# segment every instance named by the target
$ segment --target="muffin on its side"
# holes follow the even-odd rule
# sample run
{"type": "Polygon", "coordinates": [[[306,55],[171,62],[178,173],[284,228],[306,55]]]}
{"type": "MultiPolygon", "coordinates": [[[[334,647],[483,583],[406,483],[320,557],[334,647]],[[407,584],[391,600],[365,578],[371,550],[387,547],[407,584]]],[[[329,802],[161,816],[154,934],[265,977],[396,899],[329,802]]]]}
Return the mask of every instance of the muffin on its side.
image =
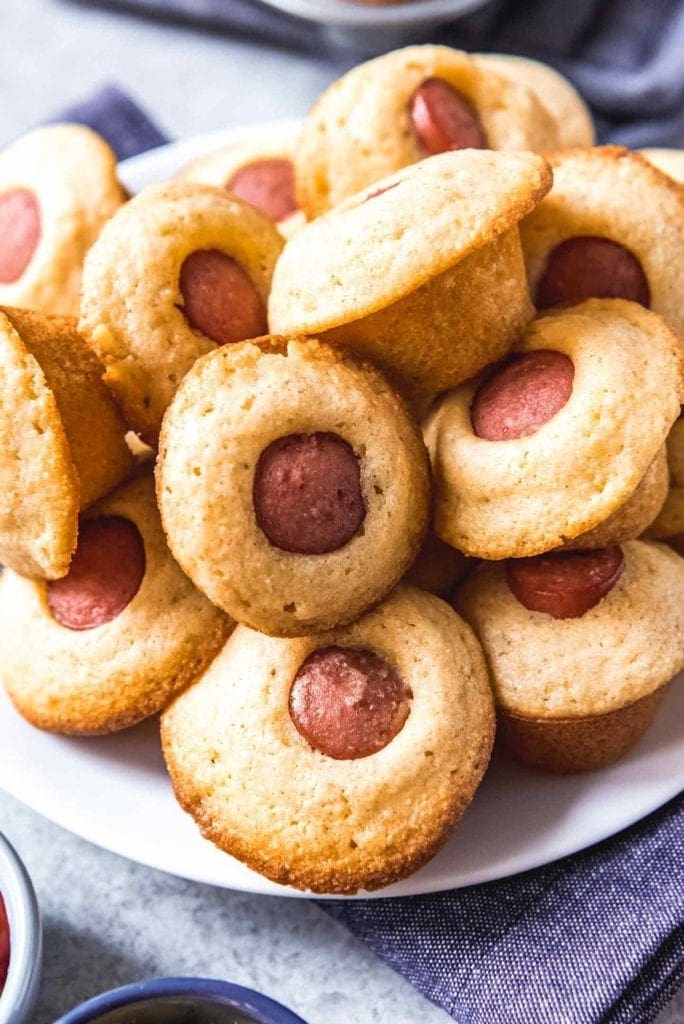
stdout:
{"type": "Polygon", "coordinates": [[[523,762],[543,770],[561,773],[599,769],[617,761],[639,741],[653,720],[670,679],[684,667],[684,561],[664,546],[631,540],[622,546],[579,552],[555,552],[535,558],[479,565],[460,590],[454,604],[471,624],[483,645],[492,681],[503,743],[523,762]]]}
{"type": "Polygon", "coordinates": [[[161,719],[164,754],[178,800],[210,841],[276,882],[320,893],[348,894],[379,888],[408,876],[437,852],[471,800],[489,761],[494,725],[492,699],[482,652],[469,627],[443,601],[403,585],[374,610],[346,629],[288,640],[268,638],[240,625],[204,676],[175,700],[161,719]]]}
{"type": "Polygon", "coordinates": [[[303,228],[285,247],[275,270],[269,304],[269,326],[273,333],[314,335],[375,363],[420,410],[435,394],[467,379],[482,367],[506,354],[533,314],[521,255],[518,222],[538,204],[551,186],[551,175],[545,160],[534,154],[468,150],[436,156],[403,170],[303,228]]]}
{"type": "Polygon", "coordinates": [[[55,579],[65,574],[76,543],[79,510],[93,503],[122,481],[134,462],[125,441],[127,427],[101,378],[103,367],[76,330],[76,320],[16,309],[0,308],[0,562],[28,577],[55,579]]]}

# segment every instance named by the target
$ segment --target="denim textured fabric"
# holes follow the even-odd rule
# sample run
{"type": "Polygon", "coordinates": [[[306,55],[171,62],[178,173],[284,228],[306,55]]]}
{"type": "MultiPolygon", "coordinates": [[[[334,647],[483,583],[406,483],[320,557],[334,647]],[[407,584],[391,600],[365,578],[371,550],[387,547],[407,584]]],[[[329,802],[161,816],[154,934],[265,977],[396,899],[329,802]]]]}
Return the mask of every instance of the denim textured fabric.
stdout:
{"type": "Polygon", "coordinates": [[[108,84],[103,86],[96,93],[60,111],[52,121],[69,121],[87,125],[103,136],[121,161],[166,143],[170,140],[130,97],[117,86],[108,84]]]}
{"type": "Polygon", "coordinates": [[[587,850],[534,871],[492,883],[424,897],[322,903],[328,913],[348,927],[390,965],[462,1024],[649,1024],[684,981],[684,797],[679,797],[631,828],[587,850]]]}

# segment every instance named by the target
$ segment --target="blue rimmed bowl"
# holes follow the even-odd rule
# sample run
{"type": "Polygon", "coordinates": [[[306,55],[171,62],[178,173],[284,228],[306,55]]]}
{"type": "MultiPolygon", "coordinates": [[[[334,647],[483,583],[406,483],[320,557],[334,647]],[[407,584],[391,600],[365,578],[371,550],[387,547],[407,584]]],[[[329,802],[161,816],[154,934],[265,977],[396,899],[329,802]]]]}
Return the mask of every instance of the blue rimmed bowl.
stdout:
{"type": "Polygon", "coordinates": [[[200,1024],[306,1024],[301,1018],[279,1003],[257,992],[242,986],[219,980],[180,977],[153,979],[121,987],[94,997],[65,1014],[54,1024],[126,1024],[134,1019],[137,1024],[173,1024],[188,1019],[188,1013],[192,1010],[192,1020],[200,1024]]]}
{"type": "Polygon", "coordinates": [[[0,833],[0,892],[3,896],[8,920],[10,937],[10,954],[8,974],[0,998],[0,1024],[24,1024],[29,1018],[37,996],[42,964],[42,931],[38,904],[30,878],[21,860],[9,842],[0,833]]]}

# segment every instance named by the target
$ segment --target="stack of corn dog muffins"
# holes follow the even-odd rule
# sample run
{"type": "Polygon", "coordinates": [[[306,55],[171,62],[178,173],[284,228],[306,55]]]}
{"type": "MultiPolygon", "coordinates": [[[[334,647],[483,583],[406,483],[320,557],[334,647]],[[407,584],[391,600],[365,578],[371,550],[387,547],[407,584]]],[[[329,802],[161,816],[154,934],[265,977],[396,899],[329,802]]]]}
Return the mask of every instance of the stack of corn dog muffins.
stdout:
{"type": "Polygon", "coordinates": [[[522,59],[414,45],[350,70],[323,94],[289,145],[237,145],[197,160],[172,180],[129,197],[118,180],[113,152],[92,131],[69,124],[37,129],[0,153],[0,603],[0,663],[3,682],[17,710],[37,728],[73,735],[108,734],[161,712],[162,747],[177,799],[210,841],[270,879],[314,892],[347,894],[386,886],[419,868],[444,844],[476,792],[496,741],[532,769],[561,773],[599,770],[624,756],[648,730],[671,680],[684,664],[684,153],[596,146],[590,115],[571,85],[549,67],[522,59]]]}

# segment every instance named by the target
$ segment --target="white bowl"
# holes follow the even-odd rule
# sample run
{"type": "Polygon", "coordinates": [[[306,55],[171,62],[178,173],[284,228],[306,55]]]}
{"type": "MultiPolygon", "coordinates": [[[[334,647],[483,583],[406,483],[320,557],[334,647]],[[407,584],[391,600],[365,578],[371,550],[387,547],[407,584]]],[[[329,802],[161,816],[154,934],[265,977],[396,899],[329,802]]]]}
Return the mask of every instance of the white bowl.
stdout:
{"type": "Polygon", "coordinates": [[[329,43],[369,53],[386,51],[407,43],[417,41],[416,37],[427,32],[437,24],[455,20],[484,5],[489,0],[407,0],[403,2],[372,5],[352,0],[264,0],[271,8],[320,24],[329,43]]]}
{"type": "Polygon", "coordinates": [[[6,983],[0,995],[0,1024],[23,1024],[28,1020],[37,996],[42,964],[42,929],[37,899],[30,879],[25,867],[10,843],[0,833],[0,892],[4,899],[10,931],[10,958],[6,983]]]}

